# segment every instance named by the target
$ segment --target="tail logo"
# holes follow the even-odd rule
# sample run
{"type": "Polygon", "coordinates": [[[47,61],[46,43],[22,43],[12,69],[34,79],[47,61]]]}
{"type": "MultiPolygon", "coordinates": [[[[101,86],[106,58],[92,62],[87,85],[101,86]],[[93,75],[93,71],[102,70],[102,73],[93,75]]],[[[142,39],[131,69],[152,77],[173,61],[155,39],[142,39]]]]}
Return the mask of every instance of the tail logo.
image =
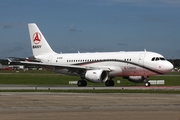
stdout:
{"type": "Polygon", "coordinates": [[[41,34],[39,32],[35,32],[37,33],[34,33],[33,37],[33,41],[35,44],[39,44],[41,41],[41,34]]]}

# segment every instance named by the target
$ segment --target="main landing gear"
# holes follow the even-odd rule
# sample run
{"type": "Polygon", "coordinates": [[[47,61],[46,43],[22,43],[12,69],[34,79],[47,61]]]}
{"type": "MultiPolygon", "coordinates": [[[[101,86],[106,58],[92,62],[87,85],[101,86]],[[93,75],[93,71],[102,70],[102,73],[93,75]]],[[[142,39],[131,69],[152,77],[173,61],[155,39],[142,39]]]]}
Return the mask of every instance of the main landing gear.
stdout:
{"type": "Polygon", "coordinates": [[[87,86],[87,81],[83,80],[79,80],[77,83],[77,85],[80,87],[82,87],[85,86],[83,87],[87,86]]]}
{"type": "MultiPolygon", "coordinates": [[[[83,80],[79,80],[77,83],[77,84],[79,87],[83,87],[87,86],[87,81],[83,80]]],[[[108,79],[105,83],[106,86],[114,86],[114,82],[111,78],[109,81],[108,79]]]]}
{"type": "Polygon", "coordinates": [[[114,82],[111,77],[109,81],[108,79],[105,83],[106,86],[114,86],[114,82]]]}

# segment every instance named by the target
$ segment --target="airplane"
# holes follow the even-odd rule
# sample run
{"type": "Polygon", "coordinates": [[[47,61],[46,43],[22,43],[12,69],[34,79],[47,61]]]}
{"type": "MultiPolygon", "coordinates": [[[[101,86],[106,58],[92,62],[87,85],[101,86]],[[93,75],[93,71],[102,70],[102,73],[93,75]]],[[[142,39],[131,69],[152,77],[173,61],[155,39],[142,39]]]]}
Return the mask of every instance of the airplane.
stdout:
{"type": "Polygon", "coordinates": [[[139,51],[117,52],[105,52],[83,53],[60,53],[60,54],[53,51],[45,38],[35,23],[29,23],[28,25],[30,37],[31,44],[33,55],[36,60],[41,62],[21,61],[22,64],[29,64],[38,65],[50,70],[63,74],[72,75],[76,75],[80,76],[80,80],[77,82],[77,86],[87,86],[87,81],[95,83],[105,83],[106,86],[114,86],[113,78],[117,77],[121,77],[127,79],[132,82],[139,83],[145,83],[144,85],[147,87],[151,85],[148,78],[151,76],[168,73],[173,69],[173,65],[162,56],[161,54],[144,50],[145,51],[139,51]]]}

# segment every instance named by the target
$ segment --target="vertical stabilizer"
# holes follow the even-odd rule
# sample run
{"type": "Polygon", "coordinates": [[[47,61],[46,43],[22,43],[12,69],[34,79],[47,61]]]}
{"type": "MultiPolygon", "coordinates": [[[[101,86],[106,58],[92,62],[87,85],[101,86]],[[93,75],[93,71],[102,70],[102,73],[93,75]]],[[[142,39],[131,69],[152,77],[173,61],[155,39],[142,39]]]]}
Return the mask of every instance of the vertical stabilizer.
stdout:
{"type": "Polygon", "coordinates": [[[55,53],[51,48],[41,32],[35,23],[29,23],[28,25],[30,37],[32,50],[34,56],[49,54],[55,54],[55,53]]]}

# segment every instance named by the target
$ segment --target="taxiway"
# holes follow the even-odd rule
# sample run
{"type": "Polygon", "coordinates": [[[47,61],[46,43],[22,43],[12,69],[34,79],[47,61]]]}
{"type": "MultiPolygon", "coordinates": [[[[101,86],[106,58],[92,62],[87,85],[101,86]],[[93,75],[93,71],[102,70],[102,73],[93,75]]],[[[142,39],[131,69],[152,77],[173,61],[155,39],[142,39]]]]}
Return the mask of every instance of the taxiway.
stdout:
{"type": "Polygon", "coordinates": [[[31,119],[40,120],[55,120],[59,119],[66,120],[72,120],[76,119],[81,120],[111,120],[109,119],[117,120],[121,120],[119,119],[126,120],[158,120],[156,119],[163,120],[180,120],[180,95],[178,94],[130,94],[122,93],[124,94],[118,93],[96,93],[98,94],[90,93],[67,93],[33,92],[26,92],[22,93],[18,92],[0,92],[0,116],[2,120],[33,120],[31,119]]]}

